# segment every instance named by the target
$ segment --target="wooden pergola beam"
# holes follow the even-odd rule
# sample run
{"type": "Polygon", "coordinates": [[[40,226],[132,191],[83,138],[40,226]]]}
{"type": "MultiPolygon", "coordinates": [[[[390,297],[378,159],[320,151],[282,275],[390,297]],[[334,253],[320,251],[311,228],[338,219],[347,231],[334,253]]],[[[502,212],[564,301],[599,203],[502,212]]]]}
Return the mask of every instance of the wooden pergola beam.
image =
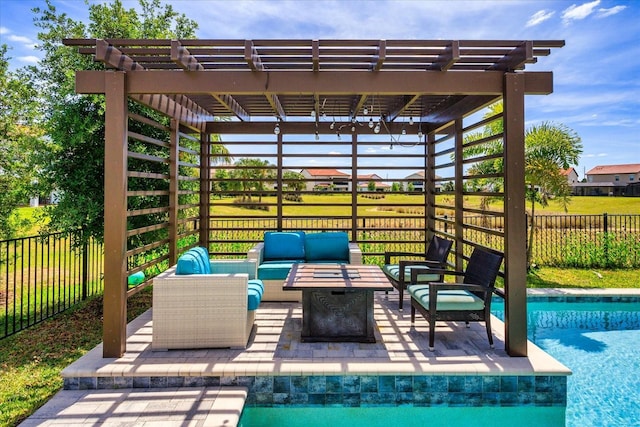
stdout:
{"type": "Polygon", "coordinates": [[[421,94],[417,94],[412,96],[404,96],[404,102],[395,109],[395,110],[388,112],[387,117],[387,121],[393,121],[399,116],[408,108],[416,102],[420,98],[421,94]]]}
{"type": "MultiPolygon", "coordinates": [[[[194,94],[207,93],[222,93],[232,95],[295,95],[316,93],[320,95],[352,94],[356,93],[376,96],[430,94],[501,95],[503,73],[499,71],[476,72],[472,71],[446,72],[414,71],[374,73],[366,71],[352,71],[311,74],[307,72],[291,71],[277,71],[266,73],[241,73],[229,71],[186,73],[178,73],[168,70],[155,70],[153,80],[144,72],[132,72],[128,74],[128,93],[194,94]]],[[[551,72],[526,72],[525,77],[525,94],[547,94],[553,91],[553,77],[551,72]]],[[[104,93],[104,80],[101,71],[79,71],[76,75],[76,89],[78,93],[104,93]]]]}
{"type": "Polygon", "coordinates": [[[236,115],[240,120],[245,121],[250,121],[250,115],[234,98],[234,97],[228,94],[219,94],[211,93],[211,96],[215,98],[221,105],[229,111],[236,115]]]}
{"type": "Polygon", "coordinates": [[[456,40],[452,40],[446,49],[444,53],[438,56],[434,63],[426,68],[427,70],[448,71],[460,58],[460,42],[456,40]]]}
{"type": "Polygon", "coordinates": [[[247,63],[252,71],[263,71],[264,67],[260,58],[260,56],[255,48],[254,43],[250,40],[245,40],[244,53],[244,58],[247,63]]]}
{"type": "Polygon", "coordinates": [[[186,71],[195,71],[204,70],[204,68],[193,55],[191,55],[187,48],[183,47],[178,40],[171,40],[171,60],[177,64],[186,71]]]}
{"type": "Polygon", "coordinates": [[[277,116],[280,120],[285,120],[286,116],[285,110],[284,109],[277,95],[272,93],[268,94],[264,94],[271,107],[273,111],[277,116]]]}

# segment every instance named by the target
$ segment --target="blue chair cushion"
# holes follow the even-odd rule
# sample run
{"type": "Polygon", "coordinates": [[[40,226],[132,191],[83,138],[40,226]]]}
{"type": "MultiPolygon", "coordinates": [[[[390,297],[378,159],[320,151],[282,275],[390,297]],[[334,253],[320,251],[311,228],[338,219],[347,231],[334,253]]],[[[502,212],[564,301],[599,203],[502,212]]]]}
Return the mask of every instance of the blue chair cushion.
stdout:
{"type": "MultiPolygon", "coordinates": [[[[484,301],[472,293],[466,290],[440,290],[438,293],[436,310],[441,311],[453,311],[480,310],[484,310],[484,301]]],[[[429,285],[411,285],[407,287],[407,292],[425,308],[429,308],[429,285]]]]}
{"type": "Polygon", "coordinates": [[[204,274],[211,274],[209,255],[208,251],[206,248],[197,246],[199,247],[192,248],[190,251],[196,254],[200,257],[200,260],[204,268],[204,274]]]}
{"type": "Polygon", "coordinates": [[[183,254],[178,258],[176,271],[176,275],[206,274],[209,274],[209,265],[202,262],[202,257],[194,251],[190,250],[183,254]]]}
{"type": "MultiPolygon", "coordinates": [[[[399,281],[399,275],[400,269],[398,264],[388,264],[383,266],[382,271],[389,277],[391,277],[397,281],[399,281]]],[[[418,274],[418,281],[439,281],[441,277],[437,274],[428,274],[418,274]]],[[[424,268],[429,268],[424,266],[406,266],[405,269],[405,283],[409,283],[411,280],[411,269],[415,267],[424,268]]]]}
{"type": "Polygon", "coordinates": [[[260,280],[250,280],[248,283],[248,310],[256,310],[259,306],[264,290],[264,286],[260,280]]]}
{"type": "Polygon", "coordinates": [[[332,260],[340,262],[349,262],[349,242],[347,233],[343,232],[323,232],[321,233],[310,233],[305,236],[305,257],[307,262],[323,261],[332,260]]]}
{"type": "Polygon", "coordinates": [[[295,260],[297,259],[304,260],[305,256],[305,234],[302,230],[298,232],[266,232],[264,238],[264,247],[263,260],[295,260]]]}
{"type": "Polygon", "coordinates": [[[261,264],[258,268],[258,279],[263,280],[285,280],[291,268],[294,263],[301,263],[305,261],[301,260],[281,260],[279,261],[268,261],[261,264]]]}

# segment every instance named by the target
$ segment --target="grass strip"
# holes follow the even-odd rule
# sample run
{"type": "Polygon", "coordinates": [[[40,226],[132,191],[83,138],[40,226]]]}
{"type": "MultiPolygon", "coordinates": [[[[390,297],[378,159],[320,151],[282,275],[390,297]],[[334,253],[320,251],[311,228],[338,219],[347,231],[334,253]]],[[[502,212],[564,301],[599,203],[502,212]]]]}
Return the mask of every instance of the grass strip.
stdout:
{"type": "MultiPolygon", "coordinates": [[[[0,426],[13,426],[18,424],[34,412],[62,388],[63,382],[60,374],[63,369],[92,349],[102,341],[102,297],[94,297],[82,302],[70,310],[15,335],[0,341],[0,426]]],[[[128,310],[127,317],[129,322],[151,307],[152,289],[147,289],[130,298],[127,305],[128,310]]]]}

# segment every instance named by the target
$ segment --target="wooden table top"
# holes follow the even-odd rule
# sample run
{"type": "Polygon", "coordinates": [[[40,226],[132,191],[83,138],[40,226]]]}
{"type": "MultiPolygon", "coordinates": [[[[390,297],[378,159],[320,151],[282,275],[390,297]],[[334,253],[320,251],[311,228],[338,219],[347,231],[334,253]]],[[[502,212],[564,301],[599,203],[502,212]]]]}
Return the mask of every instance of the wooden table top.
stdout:
{"type": "Polygon", "coordinates": [[[294,264],[291,269],[283,287],[284,290],[327,289],[343,290],[348,288],[363,290],[372,290],[389,291],[394,289],[382,271],[380,267],[373,265],[362,265],[346,264],[342,265],[330,264],[294,264]]]}

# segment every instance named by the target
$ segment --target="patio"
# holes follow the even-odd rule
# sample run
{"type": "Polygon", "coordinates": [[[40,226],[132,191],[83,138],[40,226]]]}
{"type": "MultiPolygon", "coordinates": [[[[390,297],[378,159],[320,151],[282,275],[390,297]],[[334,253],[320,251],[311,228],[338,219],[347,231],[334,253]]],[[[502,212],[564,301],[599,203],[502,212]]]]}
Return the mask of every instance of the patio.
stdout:
{"type": "Polygon", "coordinates": [[[256,326],[248,347],[244,350],[224,349],[151,351],[151,313],[147,312],[128,326],[127,352],[120,358],[102,358],[102,345],[96,348],[63,371],[65,390],[122,389],[132,388],[157,389],[188,387],[245,387],[248,391],[246,406],[377,406],[403,405],[416,406],[564,406],[566,402],[566,377],[571,372],[532,343],[528,343],[529,356],[525,358],[511,358],[504,350],[504,324],[494,317],[496,348],[490,350],[483,325],[472,323],[468,329],[462,324],[439,324],[436,335],[436,351],[428,351],[427,323],[417,321],[415,331],[410,331],[410,313],[397,313],[397,297],[384,298],[384,293],[379,293],[375,300],[376,343],[300,343],[302,305],[298,303],[263,303],[256,314],[256,326]]]}

